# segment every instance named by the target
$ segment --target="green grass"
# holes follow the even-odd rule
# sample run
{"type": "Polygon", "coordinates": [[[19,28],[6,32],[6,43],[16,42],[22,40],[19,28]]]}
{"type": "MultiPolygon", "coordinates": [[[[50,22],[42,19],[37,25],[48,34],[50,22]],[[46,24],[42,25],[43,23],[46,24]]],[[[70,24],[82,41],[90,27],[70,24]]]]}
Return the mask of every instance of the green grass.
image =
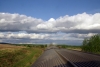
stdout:
{"type": "Polygon", "coordinates": [[[17,50],[10,52],[9,52],[5,50],[0,50],[0,67],[30,67],[34,62],[34,60],[35,62],[37,58],[42,54],[43,50],[42,48],[26,47],[28,48],[22,48],[21,50],[17,50]]]}

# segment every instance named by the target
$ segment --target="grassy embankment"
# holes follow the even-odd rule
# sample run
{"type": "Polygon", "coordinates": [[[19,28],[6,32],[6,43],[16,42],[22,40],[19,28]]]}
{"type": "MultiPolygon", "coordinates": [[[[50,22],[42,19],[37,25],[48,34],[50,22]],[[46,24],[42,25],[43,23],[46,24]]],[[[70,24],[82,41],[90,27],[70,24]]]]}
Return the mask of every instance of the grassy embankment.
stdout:
{"type": "Polygon", "coordinates": [[[69,49],[74,50],[81,51],[81,49],[82,51],[81,46],[77,46],[67,45],[58,45],[59,48],[69,49]]]}
{"type": "Polygon", "coordinates": [[[31,65],[32,64],[33,64],[36,59],[41,55],[44,49],[44,47],[39,47],[41,46],[37,47],[39,46],[35,47],[28,45],[21,46],[9,45],[0,45],[0,67],[30,67],[31,65]]]}

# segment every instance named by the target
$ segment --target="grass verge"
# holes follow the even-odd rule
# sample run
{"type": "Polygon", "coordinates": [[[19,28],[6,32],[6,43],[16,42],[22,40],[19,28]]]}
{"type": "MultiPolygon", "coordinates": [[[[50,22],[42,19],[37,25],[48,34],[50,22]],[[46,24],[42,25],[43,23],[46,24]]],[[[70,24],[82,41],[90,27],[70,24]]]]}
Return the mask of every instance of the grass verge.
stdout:
{"type": "Polygon", "coordinates": [[[0,67],[30,67],[31,65],[32,64],[33,64],[36,59],[42,54],[43,50],[42,48],[41,48],[27,47],[26,48],[22,48],[19,50],[20,49],[11,51],[5,50],[0,50],[0,67]]]}

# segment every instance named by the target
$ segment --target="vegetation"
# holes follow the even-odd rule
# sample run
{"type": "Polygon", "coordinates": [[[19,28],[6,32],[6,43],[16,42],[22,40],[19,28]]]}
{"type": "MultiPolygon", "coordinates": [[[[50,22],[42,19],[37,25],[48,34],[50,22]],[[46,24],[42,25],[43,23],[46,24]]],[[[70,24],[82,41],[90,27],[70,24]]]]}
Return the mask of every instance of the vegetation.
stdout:
{"type": "Polygon", "coordinates": [[[67,45],[56,45],[60,48],[68,49],[77,50],[81,51],[81,46],[77,46],[67,45]]]}
{"type": "MultiPolygon", "coordinates": [[[[39,45],[31,44],[14,44],[10,45],[0,45],[0,67],[29,67],[35,62],[33,61],[37,61],[35,60],[40,56],[47,46],[48,45],[37,44],[39,45]]],[[[82,51],[88,52],[99,53],[100,55],[100,34],[96,34],[98,35],[95,35],[87,39],[84,39],[83,44],[82,46],[78,46],[64,45],[57,45],[57,47],[62,48],[68,49],[79,50],[81,51],[82,48],[82,51]]]]}
{"type": "Polygon", "coordinates": [[[100,53],[100,34],[96,34],[98,35],[95,35],[91,37],[88,39],[84,39],[82,47],[82,51],[88,52],[99,53],[100,53]]]}
{"type": "Polygon", "coordinates": [[[41,55],[44,49],[44,48],[39,47],[41,45],[38,45],[38,47],[32,47],[34,46],[29,45],[25,45],[21,46],[23,45],[18,46],[17,44],[17,46],[7,45],[7,46],[6,48],[6,44],[4,48],[4,45],[0,50],[0,67],[30,67],[31,65],[32,64],[33,64],[36,59],[41,55]]]}
{"type": "Polygon", "coordinates": [[[21,46],[32,47],[43,48],[43,49],[47,47],[47,45],[39,44],[13,44],[17,46],[21,46]]]}

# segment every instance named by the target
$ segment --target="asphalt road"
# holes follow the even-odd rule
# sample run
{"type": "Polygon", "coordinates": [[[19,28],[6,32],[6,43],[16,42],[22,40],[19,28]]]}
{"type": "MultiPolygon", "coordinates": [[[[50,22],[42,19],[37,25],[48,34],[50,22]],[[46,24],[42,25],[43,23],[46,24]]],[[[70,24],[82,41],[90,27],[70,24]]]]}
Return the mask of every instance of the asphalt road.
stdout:
{"type": "Polygon", "coordinates": [[[56,51],[61,54],[63,56],[68,60],[75,64],[77,67],[100,67],[100,55],[96,55],[82,52],[78,51],[71,50],[61,49],[56,51]]]}
{"type": "Polygon", "coordinates": [[[31,67],[100,67],[100,56],[98,55],[91,54],[77,51],[70,50],[64,49],[54,49],[50,48],[48,49],[39,57],[37,61],[33,64],[32,65],[31,67]]]}

